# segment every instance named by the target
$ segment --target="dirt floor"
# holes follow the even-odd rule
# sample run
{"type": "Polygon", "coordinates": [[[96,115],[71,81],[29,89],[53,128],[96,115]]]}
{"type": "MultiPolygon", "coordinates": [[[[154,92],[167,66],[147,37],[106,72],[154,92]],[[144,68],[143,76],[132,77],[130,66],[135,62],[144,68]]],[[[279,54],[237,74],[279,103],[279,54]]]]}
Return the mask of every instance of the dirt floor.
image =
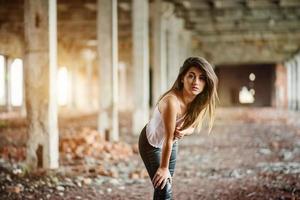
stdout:
{"type": "MultiPolygon", "coordinates": [[[[250,200],[295,200],[300,198],[300,114],[283,110],[277,110],[270,108],[219,108],[212,134],[208,135],[204,129],[201,133],[185,137],[179,141],[179,151],[173,183],[174,199],[183,200],[193,199],[250,200]]],[[[27,173],[24,167],[26,136],[26,123],[24,119],[1,118],[0,126],[0,199],[104,199],[122,199],[131,200],[152,199],[153,188],[137,151],[137,144],[138,136],[130,136],[130,124],[126,112],[120,116],[121,122],[121,142],[113,144],[107,142],[96,133],[96,115],[89,115],[78,117],[63,117],[59,119],[60,125],[60,162],[61,166],[58,170],[48,171],[39,170],[33,173],[27,173]]]]}

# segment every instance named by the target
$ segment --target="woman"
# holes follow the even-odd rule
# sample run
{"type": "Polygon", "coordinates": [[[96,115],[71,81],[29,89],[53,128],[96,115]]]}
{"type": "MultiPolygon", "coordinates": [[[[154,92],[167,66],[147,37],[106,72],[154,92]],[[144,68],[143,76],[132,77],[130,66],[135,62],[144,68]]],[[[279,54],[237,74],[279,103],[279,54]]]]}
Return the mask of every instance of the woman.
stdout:
{"type": "Polygon", "coordinates": [[[214,118],[215,102],[218,97],[216,88],[218,80],[211,65],[203,58],[190,57],[184,63],[180,70],[176,80],[172,88],[162,95],[155,108],[150,122],[145,126],[140,135],[139,140],[139,152],[154,186],[154,194],[153,199],[172,199],[172,178],[174,173],[176,161],[176,156],[178,148],[178,140],[184,136],[192,134],[195,128],[200,131],[203,119],[208,111],[209,117],[209,134],[212,128],[214,118]]]}

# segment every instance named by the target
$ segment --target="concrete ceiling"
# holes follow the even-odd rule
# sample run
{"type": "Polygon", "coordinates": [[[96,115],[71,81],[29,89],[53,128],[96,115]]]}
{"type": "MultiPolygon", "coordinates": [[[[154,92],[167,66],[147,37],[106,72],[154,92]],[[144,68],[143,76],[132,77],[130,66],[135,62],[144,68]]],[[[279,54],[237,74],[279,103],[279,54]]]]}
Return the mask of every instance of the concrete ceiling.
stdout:
{"type": "MultiPolygon", "coordinates": [[[[193,43],[194,52],[206,57],[218,64],[235,63],[264,62],[282,62],[299,50],[300,44],[300,0],[163,0],[166,2],[172,3],[175,7],[174,13],[178,17],[184,19],[186,28],[192,31],[193,43]]],[[[58,0],[58,38],[61,43],[67,46],[73,46],[92,49],[96,47],[96,0],[58,0]]],[[[23,22],[24,18],[23,6],[24,0],[0,0],[0,32],[10,33],[18,35],[23,39],[23,22]]],[[[118,0],[119,20],[119,32],[120,44],[131,43],[131,0],[118,0]]]]}
{"type": "Polygon", "coordinates": [[[185,27],[192,30],[193,34],[193,42],[195,52],[204,56],[218,64],[243,63],[253,63],[258,62],[267,63],[282,62],[299,50],[300,44],[300,0],[200,0],[168,0],[176,5],[175,10],[176,15],[185,19],[185,27]]]}

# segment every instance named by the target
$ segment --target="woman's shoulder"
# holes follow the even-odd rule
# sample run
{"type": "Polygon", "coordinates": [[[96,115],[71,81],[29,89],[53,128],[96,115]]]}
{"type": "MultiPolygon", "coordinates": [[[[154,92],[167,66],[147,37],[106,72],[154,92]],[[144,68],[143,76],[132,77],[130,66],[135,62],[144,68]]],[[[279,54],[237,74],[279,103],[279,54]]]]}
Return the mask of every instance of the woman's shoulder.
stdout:
{"type": "Polygon", "coordinates": [[[173,92],[171,92],[167,94],[159,101],[158,105],[159,103],[159,107],[163,106],[164,107],[168,105],[172,107],[176,108],[176,110],[178,109],[179,105],[178,99],[175,93],[173,92]]]}

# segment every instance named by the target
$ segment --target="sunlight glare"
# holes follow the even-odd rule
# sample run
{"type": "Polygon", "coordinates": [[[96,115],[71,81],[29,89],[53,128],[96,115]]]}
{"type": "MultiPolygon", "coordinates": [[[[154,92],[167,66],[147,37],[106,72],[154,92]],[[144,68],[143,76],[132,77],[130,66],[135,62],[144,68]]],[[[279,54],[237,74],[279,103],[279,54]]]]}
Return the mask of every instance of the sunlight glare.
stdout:
{"type": "Polygon", "coordinates": [[[68,71],[66,67],[60,67],[58,71],[58,83],[57,87],[58,91],[58,105],[63,106],[68,104],[69,100],[69,89],[70,87],[69,82],[68,71]]]}
{"type": "Polygon", "coordinates": [[[247,87],[243,86],[239,93],[239,99],[240,103],[244,104],[249,103],[253,103],[255,99],[254,100],[254,96],[251,91],[248,90],[247,87]]]}
{"type": "Polygon", "coordinates": [[[11,89],[11,102],[13,106],[21,106],[23,101],[23,62],[21,59],[17,58],[18,59],[14,59],[13,63],[11,65],[11,71],[10,75],[11,75],[10,81],[11,89]]]}
{"type": "Polygon", "coordinates": [[[6,101],[5,96],[5,61],[4,56],[0,55],[0,105],[5,105],[6,101]]]}

